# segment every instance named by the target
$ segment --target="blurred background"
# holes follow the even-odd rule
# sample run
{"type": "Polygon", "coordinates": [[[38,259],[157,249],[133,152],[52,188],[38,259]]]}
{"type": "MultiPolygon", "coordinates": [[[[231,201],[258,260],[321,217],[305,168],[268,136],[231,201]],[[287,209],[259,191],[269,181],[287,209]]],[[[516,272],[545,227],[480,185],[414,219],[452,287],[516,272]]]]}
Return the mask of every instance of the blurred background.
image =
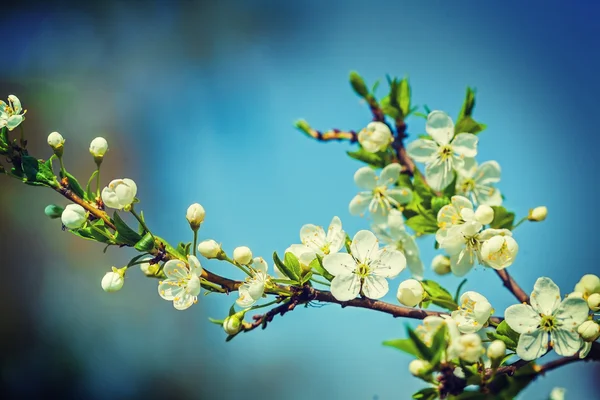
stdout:
{"type": "MultiPolygon", "coordinates": [[[[385,75],[410,76],[414,104],[445,110],[456,118],[468,85],[477,88],[476,118],[489,126],[480,136],[478,161],[496,160],[504,167],[500,188],[506,197],[505,205],[522,217],[533,206],[547,205],[551,213],[543,224],[526,223],[515,232],[521,251],[510,272],[528,293],[539,275],[550,276],[567,294],[584,273],[599,272],[596,253],[599,144],[597,106],[600,89],[597,8],[593,2],[509,1],[495,3],[430,1],[224,1],[165,1],[15,2],[1,12],[3,67],[0,76],[0,98],[15,93],[28,111],[25,129],[33,155],[48,158],[47,134],[57,130],[66,138],[65,165],[85,183],[95,166],[87,149],[92,138],[104,135],[111,146],[102,170],[103,185],[115,178],[128,177],[137,181],[143,211],[151,229],[172,242],[192,240],[184,215],[189,203],[200,202],[208,212],[199,239],[215,238],[228,252],[243,244],[265,258],[297,241],[302,224],[328,225],[334,215],[340,216],[349,235],[369,226],[366,220],[350,216],[346,207],[357,190],[351,176],[361,164],[345,156],[350,144],[312,142],[292,127],[295,120],[305,117],[316,129],[362,129],[371,119],[368,109],[351,91],[347,78],[350,70],[358,70],[370,85],[381,78],[380,97],[386,93],[385,75]]],[[[103,255],[102,247],[61,231],[60,220],[48,220],[42,211],[48,203],[67,204],[56,194],[0,177],[0,397],[5,398],[161,399],[170,398],[403,399],[424,386],[407,372],[410,357],[380,344],[383,340],[405,336],[405,322],[364,310],[342,309],[335,305],[297,310],[275,321],[264,331],[253,331],[226,344],[223,329],[208,322],[207,317],[223,318],[236,296],[207,296],[183,313],[157,295],[157,283],[133,268],[122,291],[111,295],[101,291],[100,280],[112,265],[123,266],[136,252],[112,247],[103,255]]],[[[595,398],[599,365],[575,363],[537,380],[521,395],[521,399],[544,399],[555,385],[567,388],[567,399],[595,398]]],[[[515,302],[492,271],[479,268],[469,274],[466,289],[482,292],[499,312],[515,302]]],[[[202,260],[204,266],[217,273],[239,277],[229,265],[202,260]]],[[[427,267],[435,254],[431,237],[420,241],[423,259],[427,267]]],[[[416,116],[407,120],[411,137],[424,132],[424,121],[416,116]]],[[[441,283],[453,291],[461,279],[443,276],[441,283]]],[[[409,275],[404,272],[393,284],[387,299],[394,302],[395,286],[409,275]]]]}

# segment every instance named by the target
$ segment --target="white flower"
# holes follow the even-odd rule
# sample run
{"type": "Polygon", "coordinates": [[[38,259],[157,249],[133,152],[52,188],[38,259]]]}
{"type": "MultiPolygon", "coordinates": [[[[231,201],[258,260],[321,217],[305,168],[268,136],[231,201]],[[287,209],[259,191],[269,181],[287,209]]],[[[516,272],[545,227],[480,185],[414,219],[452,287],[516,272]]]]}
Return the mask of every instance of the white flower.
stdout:
{"type": "Polygon", "coordinates": [[[344,253],[329,254],[323,258],[323,266],[334,278],[331,283],[331,292],[338,301],[347,301],[353,299],[361,292],[367,297],[374,299],[382,298],[389,290],[387,278],[392,278],[398,275],[406,266],[406,259],[402,253],[388,248],[379,249],[379,244],[375,235],[370,231],[362,230],[355,235],[350,246],[352,255],[344,253]]]}
{"type": "MultiPolygon", "coordinates": [[[[288,253],[292,254],[297,258],[301,268],[303,272],[309,271],[311,262],[316,259],[316,254],[313,250],[306,246],[302,244],[293,244],[285,250],[284,255],[288,253]]],[[[278,269],[275,265],[275,272],[279,275],[284,279],[289,279],[278,269]]]]}
{"type": "Polygon", "coordinates": [[[461,169],[464,164],[464,158],[476,157],[478,137],[470,133],[459,133],[454,136],[454,124],[451,118],[445,113],[441,111],[433,111],[427,116],[426,131],[434,140],[418,139],[407,145],[407,152],[416,162],[422,162],[426,164],[425,172],[427,181],[433,190],[442,190],[452,182],[454,175],[453,169],[461,169]]]}
{"type": "Polygon", "coordinates": [[[592,342],[600,337],[600,325],[596,322],[591,320],[587,320],[580,325],[577,330],[582,339],[586,342],[592,342]]]}
{"type": "Polygon", "coordinates": [[[173,301],[174,308],[178,310],[184,310],[188,308],[193,304],[197,302],[197,297],[201,291],[201,285],[200,278],[202,270],[199,260],[194,255],[188,255],[188,265],[184,262],[180,260],[170,260],[165,263],[163,267],[163,271],[167,278],[163,281],[159,283],[158,290],[160,296],[167,301],[173,301]]]}
{"type": "Polygon", "coordinates": [[[451,316],[457,323],[459,331],[463,333],[473,333],[479,331],[486,323],[493,312],[493,309],[491,305],[485,297],[478,293],[473,291],[467,291],[461,295],[459,309],[452,312],[451,316]]]}
{"type": "Polygon", "coordinates": [[[417,359],[410,361],[409,368],[409,372],[413,375],[417,377],[423,376],[424,374],[428,372],[431,367],[431,365],[426,361],[418,359],[417,359]]]}
{"type": "Polygon", "coordinates": [[[62,148],[65,142],[65,140],[62,135],[58,132],[53,132],[48,135],[47,141],[49,146],[54,150],[62,148]]]}
{"type": "Polygon", "coordinates": [[[188,207],[186,214],[186,218],[192,230],[197,231],[200,225],[204,220],[205,215],[205,211],[203,207],[198,203],[194,203],[188,207]]]}
{"type": "Polygon", "coordinates": [[[0,128],[7,127],[10,132],[19,125],[24,119],[24,115],[26,111],[22,109],[21,102],[17,97],[13,95],[8,95],[8,104],[0,100],[0,128]]]}
{"type": "Polygon", "coordinates": [[[406,259],[408,268],[415,279],[423,279],[424,266],[420,257],[420,253],[414,237],[405,230],[402,213],[398,210],[392,209],[388,216],[388,221],[387,225],[373,225],[372,230],[382,242],[386,244],[390,249],[399,251],[403,253],[406,259]]]}
{"type": "Polygon", "coordinates": [[[482,229],[482,224],[475,219],[475,213],[473,209],[473,205],[470,200],[462,196],[453,196],[451,199],[451,203],[444,206],[438,211],[437,219],[439,228],[436,234],[436,240],[441,246],[448,236],[454,236],[466,222],[471,222],[479,224],[478,230],[482,229]]]}
{"type": "Polygon", "coordinates": [[[594,312],[596,312],[600,311],[600,294],[598,293],[594,293],[589,296],[587,300],[589,308],[594,312]]]}
{"type": "Polygon", "coordinates": [[[241,331],[242,325],[242,321],[245,313],[236,313],[227,317],[223,322],[223,328],[225,332],[229,335],[234,335],[241,331]]]}
{"type": "Polygon", "coordinates": [[[397,298],[400,303],[409,307],[413,307],[422,302],[425,291],[421,283],[414,279],[409,279],[400,283],[397,293],[397,298]]]}
{"type": "Polygon", "coordinates": [[[458,357],[463,360],[469,363],[474,363],[478,361],[483,353],[483,347],[481,339],[479,335],[474,333],[469,333],[459,337],[455,342],[455,344],[453,345],[458,353],[458,357]]]}
{"type": "Polygon", "coordinates": [[[149,257],[141,258],[143,259],[139,261],[147,261],[140,264],[139,265],[141,270],[146,276],[151,277],[155,277],[159,267],[159,263],[152,264],[148,262],[154,258],[150,256],[149,257]]]}
{"type": "Polygon", "coordinates": [[[442,325],[446,326],[448,330],[447,341],[448,339],[448,345],[446,353],[446,359],[450,360],[458,357],[457,349],[454,345],[460,335],[456,322],[448,316],[444,315],[443,317],[435,316],[424,317],[422,325],[416,327],[415,332],[422,342],[424,342],[427,346],[431,347],[434,335],[442,325]]]}
{"type": "Polygon", "coordinates": [[[494,340],[488,347],[487,351],[487,355],[489,359],[498,359],[503,358],[506,352],[506,346],[504,342],[500,340],[494,340]]]}
{"type": "Polygon", "coordinates": [[[600,293],[600,278],[593,274],[585,274],[576,285],[574,291],[581,293],[583,298],[586,299],[590,296],[595,293],[600,293]]]}
{"type": "Polygon", "coordinates": [[[125,177],[124,179],[117,179],[110,182],[109,185],[102,190],[101,197],[105,205],[108,207],[120,210],[131,205],[133,202],[137,193],[137,187],[134,181],[125,177]]]}
{"type": "Polygon", "coordinates": [[[101,286],[104,291],[109,293],[119,291],[123,287],[124,283],[124,275],[127,267],[119,269],[112,267],[112,271],[105,274],[101,282],[101,286]]]}
{"type": "Polygon", "coordinates": [[[566,389],[561,387],[556,387],[554,388],[553,388],[549,396],[549,400],[563,400],[565,399],[565,395],[566,389]]]}
{"type": "Polygon", "coordinates": [[[560,291],[557,285],[550,278],[542,277],[536,281],[531,297],[531,305],[523,304],[512,305],[505,310],[505,322],[515,331],[520,334],[516,354],[524,360],[534,360],[545,354],[548,350],[548,342],[549,336],[553,347],[558,354],[564,356],[570,356],[576,353],[582,346],[582,341],[576,329],[588,318],[588,309],[585,299],[570,296],[561,302],[560,291]]]}
{"type": "Polygon", "coordinates": [[[102,159],[108,149],[108,144],[105,138],[101,137],[95,137],[90,144],[89,150],[90,152],[93,156],[94,157],[98,159],[102,159]]]}
{"type": "Polygon", "coordinates": [[[547,215],[547,207],[545,206],[540,206],[530,210],[528,216],[528,220],[531,221],[536,222],[540,222],[546,219],[547,215]]]}
{"type": "Polygon", "coordinates": [[[490,224],[493,221],[494,217],[494,210],[488,205],[480,205],[475,212],[475,220],[479,222],[484,225],[490,224]]]}
{"type": "Polygon", "coordinates": [[[500,270],[512,265],[517,255],[519,248],[518,244],[512,237],[512,233],[508,234],[509,231],[492,237],[484,242],[481,247],[481,252],[482,260],[489,266],[497,270],[500,270]]]}
{"type": "Polygon", "coordinates": [[[436,255],[433,259],[431,265],[431,267],[434,272],[439,275],[443,275],[447,274],[451,272],[451,265],[449,257],[442,255],[436,255]]]}
{"type": "Polygon", "coordinates": [[[84,225],[87,220],[87,212],[81,205],[75,204],[68,204],[65,208],[61,215],[61,220],[63,225],[69,229],[79,229],[84,225]]]}
{"type": "Polygon", "coordinates": [[[209,259],[216,258],[222,251],[221,245],[214,240],[210,239],[209,240],[205,240],[198,244],[197,248],[201,255],[209,259]]]}
{"type": "Polygon", "coordinates": [[[311,224],[307,224],[302,227],[300,231],[300,238],[303,245],[316,254],[323,256],[339,252],[343,248],[346,235],[342,228],[342,224],[340,218],[336,216],[331,221],[326,234],[323,227],[311,224]]]}
{"type": "Polygon", "coordinates": [[[270,277],[267,274],[268,266],[265,260],[261,257],[258,257],[253,260],[251,265],[253,274],[252,277],[247,278],[245,282],[238,288],[239,298],[235,301],[240,307],[247,308],[251,306],[263,296],[266,285],[270,277]]]}
{"type": "Polygon", "coordinates": [[[487,161],[478,166],[474,158],[466,158],[462,169],[458,170],[458,175],[456,183],[456,193],[471,199],[475,204],[494,206],[498,206],[502,204],[502,197],[500,191],[492,186],[500,180],[501,170],[499,164],[495,161],[487,161]]]}
{"type": "Polygon", "coordinates": [[[363,167],[357,170],[354,176],[354,181],[359,188],[364,190],[354,197],[350,203],[349,210],[352,215],[361,215],[368,209],[376,224],[380,224],[385,223],[389,211],[394,207],[398,208],[401,204],[408,203],[412,197],[412,191],[404,187],[396,187],[395,184],[398,180],[402,167],[396,163],[392,163],[383,168],[379,177],[371,167],[363,167]]]}
{"type": "Polygon", "coordinates": [[[393,140],[392,134],[389,128],[385,123],[375,121],[368,124],[367,127],[360,131],[358,135],[358,141],[366,151],[373,153],[385,150],[393,140]]]}
{"type": "Polygon", "coordinates": [[[246,265],[251,263],[253,255],[250,249],[246,246],[239,246],[234,249],[233,253],[233,257],[234,261],[242,265],[246,265]]]}

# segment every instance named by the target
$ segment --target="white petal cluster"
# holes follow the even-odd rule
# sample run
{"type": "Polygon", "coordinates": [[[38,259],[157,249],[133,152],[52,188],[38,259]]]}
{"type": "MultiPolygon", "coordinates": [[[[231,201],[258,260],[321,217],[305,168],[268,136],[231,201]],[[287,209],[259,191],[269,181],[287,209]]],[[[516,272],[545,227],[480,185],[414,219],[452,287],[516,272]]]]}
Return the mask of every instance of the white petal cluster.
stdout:
{"type": "Polygon", "coordinates": [[[388,126],[382,122],[375,121],[368,124],[367,127],[360,131],[358,135],[358,141],[365,150],[372,153],[383,151],[392,143],[393,139],[392,134],[388,126]]]}
{"type": "Polygon", "coordinates": [[[600,279],[597,275],[591,274],[586,274],[581,278],[579,282],[575,285],[574,292],[581,294],[581,297],[587,300],[591,295],[600,293],[600,279]]]}
{"type": "Polygon", "coordinates": [[[400,283],[397,293],[397,298],[400,303],[404,305],[409,307],[413,307],[417,305],[422,302],[425,292],[422,284],[417,280],[413,279],[409,279],[400,283]]]}
{"type": "Polygon", "coordinates": [[[481,339],[479,335],[474,333],[468,333],[459,337],[452,345],[459,358],[469,363],[474,363],[478,361],[482,355],[483,355],[484,351],[481,339]]]}
{"type": "Polygon", "coordinates": [[[506,350],[506,346],[504,342],[500,340],[494,340],[488,347],[487,351],[487,355],[490,360],[499,359],[500,359],[505,356],[506,350]]]}
{"type": "Polygon", "coordinates": [[[194,203],[188,207],[186,214],[186,218],[192,230],[196,231],[199,229],[200,225],[204,220],[205,216],[205,209],[199,203],[194,203]]]}
{"type": "Polygon", "coordinates": [[[451,313],[451,317],[456,321],[459,331],[463,333],[473,333],[479,331],[487,322],[494,310],[486,298],[482,295],[473,291],[467,291],[461,295],[459,308],[451,313]]]}
{"type": "Polygon", "coordinates": [[[246,246],[239,246],[234,249],[233,254],[233,258],[236,263],[243,265],[247,265],[253,262],[253,256],[252,252],[250,248],[246,246]]]}
{"type": "Polygon", "coordinates": [[[203,241],[199,243],[197,248],[200,254],[208,259],[217,258],[222,251],[222,246],[213,239],[209,239],[203,241]]]}
{"type": "Polygon", "coordinates": [[[238,289],[239,297],[235,302],[241,307],[246,308],[250,307],[262,298],[267,283],[269,279],[269,275],[267,273],[268,265],[262,257],[257,257],[252,260],[251,268],[253,275],[247,279],[238,289]]]}
{"type": "Polygon", "coordinates": [[[433,259],[431,264],[431,268],[436,274],[441,275],[445,275],[451,272],[451,265],[449,257],[442,255],[436,255],[433,259]]]}
{"type": "Polygon", "coordinates": [[[107,207],[121,210],[122,209],[130,206],[133,202],[137,193],[137,186],[133,180],[126,178],[122,179],[117,179],[110,182],[108,186],[103,189],[101,195],[102,200],[107,207]]]}
{"type": "Polygon", "coordinates": [[[425,171],[426,179],[431,188],[437,191],[441,190],[448,186],[454,179],[454,171],[464,168],[464,158],[472,158],[476,156],[478,139],[475,135],[468,133],[459,133],[455,135],[453,121],[447,114],[441,111],[433,111],[427,116],[426,131],[433,139],[419,139],[414,141],[407,146],[407,152],[415,161],[426,163],[425,171]]]}
{"type": "Polygon", "coordinates": [[[531,221],[536,222],[540,222],[546,219],[548,211],[546,206],[540,206],[530,210],[528,216],[528,220],[531,221]]]}
{"type": "Polygon", "coordinates": [[[512,236],[512,231],[505,229],[486,229],[482,231],[484,224],[489,223],[493,220],[493,209],[486,205],[480,205],[476,211],[473,210],[473,205],[467,198],[460,196],[453,196],[450,204],[446,205],[439,210],[437,218],[439,229],[436,233],[436,239],[441,248],[445,249],[450,256],[451,270],[456,276],[463,276],[470,271],[476,261],[480,264],[500,270],[512,265],[518,253],[519,248],[517,243],[512,236]]]}
{"type": "Polygon", "coordinates": [[[309,265],[318,255],[322,257],[339,252],[344,246],[344,242],[346,237],[346,233],[342,228],[342,223],[339,217],[334,216],[326,232],[323,227],[311,224],[303,225],[300,231],[300,236],[301,244],[293,244],[284,252],[294,254],[299,261],[303,269],[307,270],[309,265]]]}
{"type": "Polygon", "coordinates": [[[474,158],[470,158],[465,159],[463,168],[457,170],[456,193],[463,196],[471,199],[475,205],[501,206],[502,202],[501,192],[492,185],[500,181],[501,169],[499,164],[495,161],[488,161],[478,165],[474,158]]]}
{"type": "Polygon", "coordinates": [[[163,281],[159,283],[158,290],[160,296],[167,301],[172,301],[175,309],[180,310],[184,310],[188,308],[193,304],[197,302],[197,297],[201,291],[201,286],[200,277],[202,273],[202,269],[199,261],[194,255],[188,255],[188,264],[181,260],[170,260],[165,263],[163,267],[163,271],[167,278],[163,281]]]}
{"type": "Polygon", "coordinates": [[[118,291],[123,287],[124,283],[124,275],[127,267],[119,269],[112,267],[112,271],[105,274],[101,282],[101,286],[104,291],[110,293],[118,291]]]}
{"type": "Polygon", "coordinates": [[[554,349],[559,355],[566,356],[574,355],[582,347],[583,343],[578,331],[579,326],[587,319],[589,310],[585,300],[578,297],[569,297],[561,301],[559,288],[550,278],[542,277],[536,281],[530,300],[531,305],[519,304],[508,307],[505,312],[505,319],[507,324],[520,335],[516,352],[518,356],[525,360],[534,360],[547,353],[550,341],[554,349]]]}
{"type": "Polygon", "coordinates": [[[399,178],[402,168],[399,163],[392,163],[383,168],[378,177],[371,167],[363,167],[357,170],[354,176],[355,183],[359,188],[363,190],[352,199],[349,206],[349,210],[352,215],[361,215],[368,210],[375,224],[385,224],[388,214],[392,208],[397,208],[402,204],[408,203],[412,198],[412,191],[405,187],[397,187],[395,185],[399,178]]]}
{"type": "Polygon", "coordinates": [[[387,219],[387,224],[372,225],[372,229],[381,242],[391,249],[399,251],[403,253],[406,259],[408,268],[415,279],[423,279],[424,270],[424,266],[420,256],[420,252],[413,235],[406,231],[403,219],[402,213],[395,209],[391,209],[387,219]]]}
{"type": "Polygon", "coordinates": [[[433,337],[441,326],[445,325],[447,329],[447,340],[448,344],[446,354],[446,359],[449,360],[459,357],[458,351],[459,349],[456,344],[460,335],[456,322],[451,318],[447,316],[442,317],[436,316],[428,316],[423,319],[422,324],[415,328],[415,332],[421,341],[425,343],[427,346],[431,346],[433,342],[433,337]]]}
{"type": "Polygon", "coordinates": [[[354,237],[350,246],[352,254],[340,253],[326,255],[323,259],[323,266],[334,278],[331,283],[331,292],[338,301],[348,301],[363,293],[367,298],[378,299],[384,296],[389,290],[387,279],[397,276],[406,266],[406,259],[401,252],[384,247],[380,250],[378,240],[372,232],[365,230],[360,230],[354,237]]]}
{"type": "Polygon", "coordinates": [[[58,132],[53,132],[48,135],[47,142],[50,147],[55,150],[62,148],[64,146],[65,140],[62,135],[58,132]]]}
{"type": "Polygon", "coordinates": [[[87,220],[87,212],[81,205],[77,204],[68,204],[65,208],[61,215],[61,219],[62,223],[66,228],[71,229],[79,229],[84,225],[87,220]]]}
{"type": "Polygon", "coordinates": [[[23,110],[20,101],[17,97],[13,95],[8,95],[8,104],[0,100],[0,128],[5,127],[10,131],[14,129],[23,122],[26,110],[23,110]]]}
{"type": "Polygon", "coordinates": [[[90,144],[89,151],[92,156],[99,161],[103,158],[105,154],[108,150],[108,144],[105,138],[101,137],[95,137],[90,144]]]}

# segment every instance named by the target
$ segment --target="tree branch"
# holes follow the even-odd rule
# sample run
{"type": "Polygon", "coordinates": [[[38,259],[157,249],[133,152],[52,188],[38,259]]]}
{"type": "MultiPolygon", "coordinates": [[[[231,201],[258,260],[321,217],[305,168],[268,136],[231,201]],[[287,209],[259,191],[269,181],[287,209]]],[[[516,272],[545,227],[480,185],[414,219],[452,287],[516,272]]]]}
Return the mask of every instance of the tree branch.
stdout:
{"type": "Polygon", "coordinates": [[[497,274],[500,278],[505,286],[520,302],[525,303],[529,303],[529,297],[510,275],[508,273],[505,269],[501,270],[495,270],[497,274]]]}
{"type": "Polygon", "coordinates": [[[407,124],[401,119],[396,119],[396,134],[393,141],[392,146],[395,150],[398,161],[403,167],[403,171],[411,176],[414,174],[415,166],[414,162],[408,155],[405,147],[404,146],[404,139],[407,137],[406,132],[407,124]]]}

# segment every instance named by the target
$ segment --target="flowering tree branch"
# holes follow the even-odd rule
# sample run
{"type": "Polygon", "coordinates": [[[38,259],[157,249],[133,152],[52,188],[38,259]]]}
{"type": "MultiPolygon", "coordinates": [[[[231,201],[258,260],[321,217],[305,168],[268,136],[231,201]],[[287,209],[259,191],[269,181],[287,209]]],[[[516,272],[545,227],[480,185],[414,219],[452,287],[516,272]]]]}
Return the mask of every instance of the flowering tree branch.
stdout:
{"type": "Polygon", "coordinates": [[[497,275],[499,276],[502,281],[504,286],[522,303],[529,303],[529,297],[523,290],[509,274],[506,270],[496,270],[497,275]]]}

